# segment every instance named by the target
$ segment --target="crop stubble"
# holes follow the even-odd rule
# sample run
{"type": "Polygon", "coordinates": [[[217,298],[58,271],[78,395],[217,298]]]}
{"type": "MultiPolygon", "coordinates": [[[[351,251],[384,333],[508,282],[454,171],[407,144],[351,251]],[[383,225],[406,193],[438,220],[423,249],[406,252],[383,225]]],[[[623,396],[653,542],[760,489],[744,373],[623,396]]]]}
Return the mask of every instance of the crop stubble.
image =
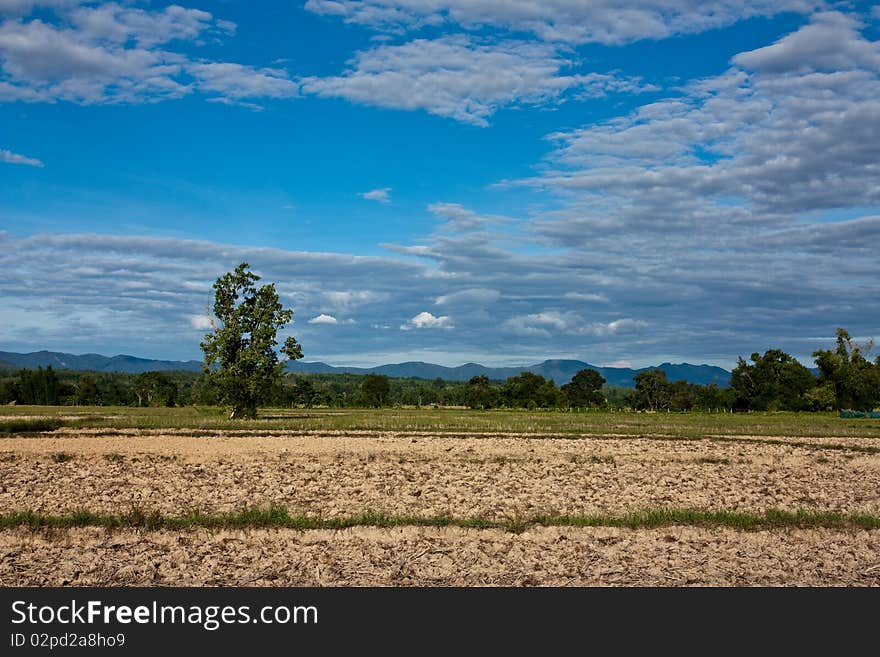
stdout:
{"type": "MultiPolygon", "coordinates": [[[[110,436],[86,430],[0,440],[0,514],[26,510],[59,514],[80,508],[116,514],[132,507],[174,515],[196,508],[208,514],[279,503],[296,512],[331,519],[373,510],[395,515],[444,515],[496,519],[543,514],[621,513],[648,508],[690,508],[747,511],[807,509],[880,514],[880,455],[851,449],[822,449],[822,440],[799,439],[802,445],[768,443],[759,436],[745,442],[594,436],[570,440],[504,436],[450,437],[409,432],[196,436],[170,431],[130,431],[110,436]]],[[[880,584],[880,530],[785,529],[747,533],[728,528],[671,527],[662,529],[532,528],[519,536],[499,530],[403,528],[355,528],[343,531],[247,530],[140,531],[87,528],[35,532],[21,527],[0,532],[0,584],[333,584],[337,585],[472,584],[880,584]]],[[[851,438],[833,444],[863,446],[877,441],[851,438]]]]}

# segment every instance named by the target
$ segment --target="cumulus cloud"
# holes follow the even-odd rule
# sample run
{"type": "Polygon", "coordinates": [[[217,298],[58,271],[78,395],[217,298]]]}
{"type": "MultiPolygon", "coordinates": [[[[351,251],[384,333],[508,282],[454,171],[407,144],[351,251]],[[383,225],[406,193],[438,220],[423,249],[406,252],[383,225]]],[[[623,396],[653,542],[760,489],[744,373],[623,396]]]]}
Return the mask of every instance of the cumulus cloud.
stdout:
{"type": "MultiPolygon", "coordinates": [[[[775,65],[763,71],[734,68],[719,76],[693,82],[684,89],[684,95],[644,105],[630,115],[550,136],[559,146],[550,159],[554,165],[542,176],[525,183],[575,195],[565,211],[542,218],[537,229],[559,241],[598,239],[625,232],[633,234],[631,246],[647,232],[665,234],[672,241],[713,233],[723,235],[741,231],[757,224],[783,226],[799,213],[846,207],[869,207],[880,203],[880,188],[876,185],[880,147],[875,127],[880,123],[880,68],[854,68],[826,71],[827,62],[839,60],[855,66],[860,60],[850,53],[874,51],[878,46],[854,30],[852,22],[823,15],[794,34],[793,39],[819,25],[824,29],[834,25],[836,37],[823,42],[822,51],[801,51],[797,71],[775,65]],[[688,231],[684,236],[668,231],[688,231]]],[[[776,57],[736,57],[733,61],[758,66],[776,57]]]]}
{"type": "Polygon", "coordinates": [[[540,313],[517,316],[510,318],[502,324],[502,329],[515,335],[550,338],[555,334],[584,335],[599,337],[606,337],[636,331],[646,327],[647,323],[643,321],[626,318],[619,319],[608,322],[597,322],[587,323],[575,312],[546,311],[540,313]]]}
{"type": "Polygon", "coordinates": [[[820,70],[841,71],[855,68],[880,69],[880,43],[862,39],[858,31],[863,25],[852,16],[836,12],[826,12],[815,15],[810,24],[770,45],[759,49],[738,54],[733,59],[733,63],[750,70],[778,73],[793,71],[820,70]]]}
{"type": "Polygon", "coordinates": [[[431,329],[440,328],[447,329],[453,327],[450,317],[446,316],[441,316],[437,317],[428,312],[424,311],[416,315],[400,326],[400,330],[407,331],[413,329],[431,329]]]}
{"type": "Polygon", "coordinates": [[[43,168],[44,167],[44,163],[38,159],[21,155],[5,149],[0,149],[0,162],[4,162],[10,164],[17,164],[43,168]]]}
{"type": "Polygon", "coordinates": [[[176,5],[172,5],[160,11],[150,11],[111,2],[97,6],[80,6],[70,12],[69,19],[84,38],[93,41],[101,41],[122,44],[133,39],[139,46],[148,47],[176,40],[191,40],[213,29],[226,33],[234,31],[235,24],[224,20],[222,26],[217,24],[210,13],[195,9],[189,9],[176,5]]]}
{"type": "Polygon", "coordinates": [[[308,323],[311,324],[328,324],[333,325],[338,324],[338,320],[335,317],[322,313],[310,319],[308,323]]]}
{"type": "Polygon", "coordinates": [[[195,78],[198,88],[203,91],[215,92],[225,99],[236,101],[249,98],[253,99],[290,98],[298,95],[298,85],[289,79],[285,70],[269,68],[259,69],[234,63],[222,62],[213,63],[195,63],[187,66],[187,72],[195,78]]]}
{"type": "Polygon", "coordinates": [[[389,293],[373,290],[332,290],[321,293],[325,300],[333,307],[343,311],[348,311],[365,305],[381,303],[389,300],[389,293]]]}
{"type": "Polygon", "coordinates": [[[22,238],[0,233],[0,267],[9,274],[0,280],[0,295],[4,300],[4,349],[12,350],[113,351],[148,356],[191,358],[199,356],[198,339],[193,337],[194,317],[203,316],[215,278],[245,259],[265,281],[275,282],[283,303],[294,308],[297,317],[341,317],[357,310],[360,331],[333,331],[332,341],[313,323],[291,331],[302,341],[308,358],[349,364],[351,354],[370,364],[411,359],[414,354],[455,366],[457,354],[484,354],[479,360],[529,363],[547,357],[578,358],[599,364],[621,359],[647,364],[684,358],[732,365],[738,356],[775,345],[808,359],[817,335],[831,335],[838,324],[862,336],[876,333],[880,312],[864,300],[877,296],[880,277],[874,246],[880,238],[880,219],[874,215],[840,222],[808,223],[785,227],[757,227],[734,234],[686,239],[687,232],[676,232],[671,240],[596,240],[550,254],[521,254],[444,238],[429,243],[426,262],[404,258],[301,252],[178,239],[99,235],[38,235],[22,238]],[[387,330],[389,307],[409,318],[402,330],[387,330]],[[589,290],[609,301],[597,303],[569,297],[570,289],[589,290]],[[426,297],[434,300],[435,313],[423,310],[426,297]]]}
{"type": "Polygon", "coordinates": [[[642,321],[629,318],[620,319],[605,323],[595,323],[588,326],[585,330],[589,333],[596,336],[609,336],[641,330],[648,326],[647,322],[642,321]]]}
{"type": "Polygon", "coordinates": [[[804,0],[642,0],[636,3],[626,0],[609,0],[601,2],[574,2],[570,0],[431,0],[427,2],[414,2],[410,0],[308,0],[305,8],[317,13],[341,18],[345,21],[393,31],[456,24],[464,28],[477,30],[487,27],[506,29],[516,32],[531,32],[543,40],[576,44],[591,43],[618,45],[642,39],[660,39],[679,34],[690,34],[723,27],[754,16],[770,16],[784,12],[810,12],[816,3],[804,0]]]}
{"type": "Polygon", "coordinates": [[[488,118],[500,107],[521,104],[535,104],[561,101],[567,92],[596,96],[614,92],[638,92],[648,88],[638,80],[611,74],[563,74],[562,70],[571,67],[575,63],[560,56],[554,46],[524,41],[486,41],[463,35],[452,35],[431,40],[418,39],[399,45],[381,45],[356,54],[348,70],[338,76],[301,78],[302,92],[325,97],[340,97],[356,102],[397,109],[420,110],[480,126],[488,125],[488,118]]]}
{"type": "Polygon", "coordinates": [[[190,318],[190,325],[195,329],[203,330],[207,330],[212,328],[212,321],[210,317],[203,315],[192,315],[190,318]]]}
{"type": "Polygon", "coordinates": [[[358,195],[367,200],[371,200],[386,204],[390,202],[390,195],[391,189],[387,187],[364,192],[358,195]]]}
{"type": "Polygon", "coordinates": [[[563,313],[555,311],[548,311],[532,314],[515,316],[505,321],[502,325],[502,330],[521,336],[533,336],[550,337],[552,332],[564,332],[581,320],[573,313],[563,313]]]}
{"type": "Polygon", "coordinates": [[[172,5],[160,10],[144,9],[121,4],[36,3],[11,2],[6,13],[13,16],[0,23],[0,101],[55,102],[60,100],[83,104],[153,102],[181,97],[198,92],[222,102],[245,104],[243,99],[295,97],[299,88],[282,70],[192,59],[178,50],[180,46],[228,36],[235,32],[236,24],[213,17],[209,12],[172,5]],[[37,5],[51,8],[29,19],[29,9],[37,5]]]}
{"type": "Polygon", "coordinates": [[[442,222],[441,229],[457,232],[464,232],[474,230],[479,230],[496,225],[513,222],[511,218],[498,215],[482,215],[457,203],[447,203],[438,202],[429,205],[427,210],[442,222]]]}

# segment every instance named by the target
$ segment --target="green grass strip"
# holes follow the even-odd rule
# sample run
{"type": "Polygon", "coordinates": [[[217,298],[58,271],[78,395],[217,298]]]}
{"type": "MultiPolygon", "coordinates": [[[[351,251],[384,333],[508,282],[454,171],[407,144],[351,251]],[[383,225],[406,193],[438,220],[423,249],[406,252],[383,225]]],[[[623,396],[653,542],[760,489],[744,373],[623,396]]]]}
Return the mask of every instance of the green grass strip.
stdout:
{"type": "Polygon", "coordinates": [[[634,529],[663,527],[677,525],[704,527],[726,527],[747,531],[786,528],[880,529],[880,517],[864,513],[846,514],[837,512],[804,510],[788,511],[773,509],[758,513],[718,510],[680,509],[655,509],[622,514],[542,515],[497,519],[474,517],[395,515],[369,511],[347,517],[325,518],[290,513],[285,507],[276,506],[265,508],[250,508],[230,513],[208,514],[196,510],[177,516],[134,509],[123,515],[104,514],[83,510],[57,515],[23,511],[0,515],[0,528],[28,527],[32,529],[85,527],[103,527],[108,529],[181,530],[200,528],[218,529],[281,528],[300,530],[330,529],[335,530],[357,527],[456,527],[474,529],[499,529],[519,533],[535,526],[580,527],[614,527],[634,529]]]}
{"type": "Polygon", "coordinates": [[[63,420],[52,418],[41,418],[37,419],[18,419],[0,420],[0,434],[29,434],[43,432],[54,431],[66,425],[63,420]]]}

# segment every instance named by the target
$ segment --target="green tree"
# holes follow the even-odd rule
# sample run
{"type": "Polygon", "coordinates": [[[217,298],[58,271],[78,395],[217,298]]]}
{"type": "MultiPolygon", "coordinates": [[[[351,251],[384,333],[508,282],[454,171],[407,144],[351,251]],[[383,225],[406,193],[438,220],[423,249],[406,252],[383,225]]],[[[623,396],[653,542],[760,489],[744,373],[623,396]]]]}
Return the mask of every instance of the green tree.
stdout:
{"type": "Polygon", "coordinates": [[[869,355],[874,346],[872,341],[862,344],[856,343],[845,329],[837,328],[837,346],[835,350],[817,350],[813,355],[820,372],[818,383],[831,386],[835,399],[835,409],[849,409],[863,411],[870,411],[880,403],[880,356],[872,363],[869,359],[869,355]]]}
{"type": "Polygon", "coordinates": [[[20,397],[19,402],[25,404],[50,405],[58,405],[63,392],[61,384],[52,367],[48,366],[45,370],[41,367],[36,370],[21,370],[19,377],[19,391],[20,397]]]}
{"type": "Polygon", "coordinates": [[[371,374],[366,375],[361,383],[360,390],[367,405],[375,407],[380,407],[386,403],[390,390],[389,378],[384,375],[371,374]]]}
{"type": "MultiPolygon", "coordinates": [[[[277,331],[292,321],[293,311],[283,307],[273,284],[255,287],[260,277],[250,271],[248,263],[243,262],[233,271],[218,278],[213,286],[215,294],[213,332],[206,334],[200,346],[205,354],[205,373],[216,385],[221,401],[232,406],[231,418],[256,418],[257,408],[280,380],[285,363],[276,353],[277,331]]],[[[280,352],[288,359],[294,360],[302,357],[301,345],[291,336],[286,338],[280,352]]]]}
{"type": "Polygon", "coordinates": [[[85,374],[80,377],[76,387],[75,402],[79,405],[99,405],[101,402],[101,396],[96,382],[94,378],[91,374],[85,374]]]}
{"type": "Polygon", "coordinates": [[[178,392],[177,384],[169,377],[161,372],[155,371],[148,371],[135,376],[133,383],[133,390],[138,402],[138,406],[159,406],[172,407],[176,404],[178,392]]]}
{"type": "Polygon", "coordinates": [[[653,411],[668,408],[669,404],[669,384],[665,372],[659,369],[650,369],[638,373],[633,377],[635,384],[635,390],[633,396],[633,406],[638,409],[645,409],[653,411]]]}
{"type": "Polygon", "coordinates": [[[502,395],[507,406],[514,408],[548,408],[557,406],[560,401],[560,393],[553,380],[548,381],[542,376],[525,370],[519,375],[508,378],[503,388],[502,395]]]}
{"type": "Polygon", "coordinates": [[[668,391],[669,408],[673,411],[690,411],[696,406],[699,386],[684,380],[679,380],[669,384],[668,391]]]}
{"type": "Polygon", "coordinates": [[[766,351],[762,356],[755,352],[750,356],[751,364],[739,357],[737,368],[733,370],[731,377],[731,386],[736,394],[736,407],[754,410],[789,410],[793,411],[806,410],[810,407],[810,403],[804,395],[816,385],[816,379],[808,369],[787,353],[774,349],[766,351]]]}
{"type": "Polygon", "coordinates": [[[604,405],[605,398],[601,391],[602,387],[606,381],[599,372],[591,369],[583,369],[576,373],[570,382],[561,386],[561,390],[569,406],[575,408],[595,407],[604,405]]]}
{"type": "Polygon", "coordinates": [[[499,399],[499,394],[497,389],[491,385],[489,378],[485,375],[479,375],[471,378],[467,383],[464,400],[466,405],[470,408],[475,409],[489,409],[498,405],[499,399]]]}
{"type": "Polygon", "coordinates": [[[810,410],[815,411],[830,411],[835,409],[837,402],[833,386],[830,384],[827,383],[817,386],[808,391],[804,396],[805,400],[809,405],[810,410]]]}
{"type": "Polygon", "coordinates": [[[720,409],[731,409],[734,401],[732,389],[720,389],[716,383],[709,384],[697,387],[696,394],[695,403],[698,408],[710,411],[720,409]]]}
{"type": "Polygon", "coordinates": [[[294,403],[300,405],[310,408],[315,404],[318,394],[311,381],[305,378],[300,377],[295,380],[292,393],[294,403]]]}

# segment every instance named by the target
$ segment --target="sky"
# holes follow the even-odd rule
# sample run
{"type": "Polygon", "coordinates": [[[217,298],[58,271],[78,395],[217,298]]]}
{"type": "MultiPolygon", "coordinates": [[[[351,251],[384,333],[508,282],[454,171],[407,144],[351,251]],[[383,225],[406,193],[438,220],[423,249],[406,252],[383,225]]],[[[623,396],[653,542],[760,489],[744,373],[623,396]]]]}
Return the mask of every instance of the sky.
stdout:
{"type": "Polygon", "coordinates": [[[0,1],[0,350],[86,352],[199,360],[216,278],[245,260],[295,313],[284,332],[300,340],[306,360],[365,366],[418,359],[441,364],[517,365],[556,357],[637,368],[668,361],[733,365],[740,356],[779,347],[809,364],[813,350],[831,346],[837,326],[864,340],[880,334],[880,3],[789,0],[600,0],[291,0],[287,2],[0,1]]]}

